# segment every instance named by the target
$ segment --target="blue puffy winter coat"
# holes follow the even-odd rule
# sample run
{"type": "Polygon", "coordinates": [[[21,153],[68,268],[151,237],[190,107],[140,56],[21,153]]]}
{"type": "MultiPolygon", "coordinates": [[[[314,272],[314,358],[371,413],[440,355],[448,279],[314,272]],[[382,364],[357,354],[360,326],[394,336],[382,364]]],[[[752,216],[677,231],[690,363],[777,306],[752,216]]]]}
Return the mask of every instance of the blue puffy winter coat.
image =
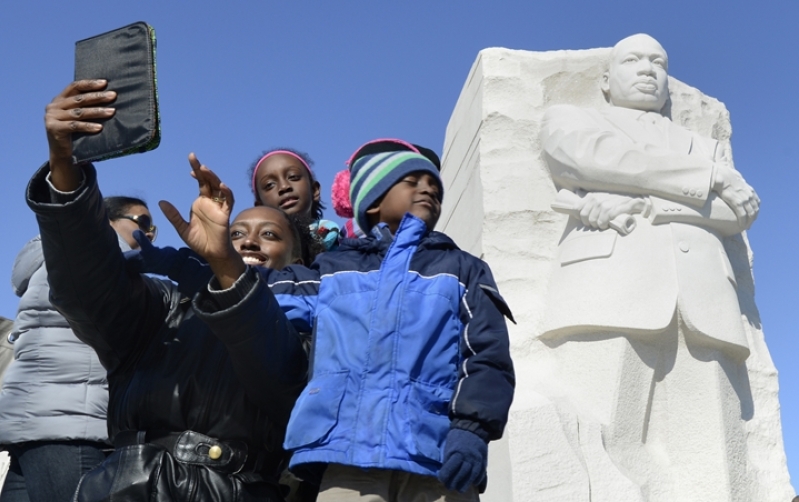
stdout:
{"type": "Polygon", "coordinates": [[[316,463],[335,463],[362,467],[394,469],[434,476],[441,466],[445,440],[450,427],[466,429],[488,440],[501,437],[513,395],[514,378],[504,314],[511,317],[485,262],[461,250],[443,233],[428,232],[423,221],[407,214],[394,237],[384,226],[375,229],[371,238],[344,240],[337,251],[320,255],[311,268],[297,267],[265,272],[280,305],[299,329],[313,329],[312,374],[291,415],[284,446],[293,451],[292,467],[316,463]]]}

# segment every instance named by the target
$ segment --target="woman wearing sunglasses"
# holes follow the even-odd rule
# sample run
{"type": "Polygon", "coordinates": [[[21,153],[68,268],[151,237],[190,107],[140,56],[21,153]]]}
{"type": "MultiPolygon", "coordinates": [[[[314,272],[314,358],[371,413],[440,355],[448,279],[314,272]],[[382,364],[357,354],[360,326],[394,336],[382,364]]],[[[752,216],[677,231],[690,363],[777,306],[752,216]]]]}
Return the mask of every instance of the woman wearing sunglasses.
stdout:
{"type": "MultiPolygon", "coordinates": [[[[50,289],[43,255],[41,238],[37,236],[26,244],[17,256],[12,271],[12,284],[20,302],[13,330],[9,336],[14,348],[15,360],[6,373],[0,395],[0,449],[9,450],[12,463],[0,496],[0,502],[68,501],[78,484],[80,477],[105,459],[104,451],[110,449],[106,421],[108,398],[108,384],[106,373],[93,349],[79,340],[71,330],[67,321],[49,302],[50,289]]],[[[123,252],[139,246],[132,235],[136,229],[146,230],[148,238],[155,239],[155,229],[145,202],[133,197],[117,196],[105,198],[104,203],[112,227],[116,230],[119,247],[123,252]]]]}
{"type": "Polygon", "coordinates": [[[138,229],[142,231],[150,242],[154,242],[157,235],[157,227],[153,223],[152,217],[146,204],[138,198],[117,196],[115,197],[105,197],[104,202],[112,228],[119,234],[132,249],[139,249],[139,244],[133,237],[133,232],[138,229]]]}

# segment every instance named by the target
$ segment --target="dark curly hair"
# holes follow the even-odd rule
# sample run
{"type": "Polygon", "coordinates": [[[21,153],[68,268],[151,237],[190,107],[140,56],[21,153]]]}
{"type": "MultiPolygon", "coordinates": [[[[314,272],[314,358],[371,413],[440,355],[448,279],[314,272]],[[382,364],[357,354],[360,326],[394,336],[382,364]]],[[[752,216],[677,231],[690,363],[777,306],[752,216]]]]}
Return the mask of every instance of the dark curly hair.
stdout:
{"type": "Polygon", "coordinates": [[[149,209],[146,202],[138,198],[126,196],[110,196],[103,199],[104,205],[107,211],[109,220],[114,221],[124,217],[131,206],[139,205],[149,209]]]}
{"type": "MultiPolygon", "coordinates": [[[[254,174],[260,160],[266,155],[274,151],[283,150],[293,153],[302,159],[307,164],[309,168],[313,168],[314,162],[307,153],[291,148],[281,147],[265,150],[252,162],[247,171],[247,180],[250,185],[251,190],[256,200],[259,200],[259,195],[256,188],[252,182],[254,174]]],[[[321,199],[318,201],[313,201],[311,209],[311,215],[314,221],[322,219],[324,211],[326,208],[321,199]]],[[[310,183],[316,182],[317,180],[313,171],[309,171],[309,177],[310,183]]]]}

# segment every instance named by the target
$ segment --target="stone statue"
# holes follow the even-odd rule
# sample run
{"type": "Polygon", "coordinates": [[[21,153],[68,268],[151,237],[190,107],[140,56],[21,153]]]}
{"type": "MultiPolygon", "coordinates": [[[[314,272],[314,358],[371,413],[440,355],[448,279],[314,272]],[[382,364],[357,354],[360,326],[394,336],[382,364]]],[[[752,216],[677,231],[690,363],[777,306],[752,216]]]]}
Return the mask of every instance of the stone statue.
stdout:
{"type": "Polygon", "coordinates": [[[447,125],[441,171],[450,203],[443,204],[439,226],[463,248],[488,262],[518,324],[508,325],[517,386],[505,435],[489,447],[488,489],[480,498],[485,502],[783,502],[794,498],[783,445],[777,373],[769,353],[755,299],[753,257],[746,233],[760,206],[755,194],[733,169],[730,115],[723,103],[667,73],[666,54],[657,42],[640,34],[609,48],[544,51],[487,48],[477,54],[447,125]]]}
{"type": "Polygon", "coordinates": [[[727,500],[746,479],[746,462],[738,462],[729,446],[745,436],[745,423],[754,412],[745,363],[750,352],[736,292],[736,280],[721,239],[747,230],[758,214],[759,200],[753,189],[745,182],[716,140],[702,137],[672,122],[669,117],[668,56],[659,43],[649,35],[637,34],[619,41],[614,48],[600,86],[610,106],[598,110],[567,105],[552,105],[543,116],[539,135],[544,158],[559,192],[552,207],[571,216],[558,246],[557,262],[550,279],[541,341],[557,350],[562,386],[560,393],[578,415],[590,416],[602,425],[602,443],[608,456],[622,475],[641,488],[640,500],[727,500]]]}

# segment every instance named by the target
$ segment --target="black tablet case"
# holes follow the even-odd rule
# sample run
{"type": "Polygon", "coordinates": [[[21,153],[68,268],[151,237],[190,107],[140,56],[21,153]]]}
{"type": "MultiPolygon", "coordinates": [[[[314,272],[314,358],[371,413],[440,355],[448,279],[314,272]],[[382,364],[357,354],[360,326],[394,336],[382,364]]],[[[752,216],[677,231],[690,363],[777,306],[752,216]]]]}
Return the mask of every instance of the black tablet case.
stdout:
{"type": "Polygon", "coordinates": [[[103,160],[148,151],[156,148],[160,142],[160,130],[155,65],[155,31],[144,22],[138,22],[109,32],[76,42],[75,55],[75,80],[90,79],[104,79],[108,81],[107,89],[117,91],[117,99],[110,105],[116,109],[115,115],[109,119],[98,120],[105,128],[98,134],[77,133],[73,135],[73,155],[78,162],[103,160]]]}

